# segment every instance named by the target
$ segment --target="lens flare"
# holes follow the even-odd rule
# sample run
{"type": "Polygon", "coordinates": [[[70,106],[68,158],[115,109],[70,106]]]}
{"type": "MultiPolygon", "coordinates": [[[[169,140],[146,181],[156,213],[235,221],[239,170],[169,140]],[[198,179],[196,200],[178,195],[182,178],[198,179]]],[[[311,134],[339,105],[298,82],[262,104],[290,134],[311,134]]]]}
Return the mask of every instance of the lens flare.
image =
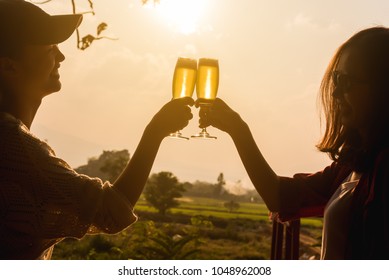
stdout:
{"type": "Polygon", "coordinates": [[[160,0],[159,4],[154,6],[159,14],[163,17],[165,21],[179,32],[183,34],[188,35],[197,32],[199,28],[199,22],[203,13],[205,6],[206,0],[160,0]]]}

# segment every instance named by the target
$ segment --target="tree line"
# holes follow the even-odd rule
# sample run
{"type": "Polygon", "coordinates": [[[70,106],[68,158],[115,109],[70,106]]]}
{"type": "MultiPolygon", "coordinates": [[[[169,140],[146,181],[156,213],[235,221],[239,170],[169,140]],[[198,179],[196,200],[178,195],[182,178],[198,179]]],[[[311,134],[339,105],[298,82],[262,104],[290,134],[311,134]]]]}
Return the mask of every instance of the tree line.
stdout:
{"type": "MultiPolygon", "coordinates": [[[[150,176],[146,184],[143,195],[147,202],[153,207],[158,210],[159,214],[165,215],[169,209],[179,206],[178,198],[182,197],[184,193],[188,196],[213,198],[225,200],[224,206],[232,213],[240,208],[239,202],[258,202],[262,200],[256,191],[252,190],[243,195],[236,195],[231,193],[225,188],[226,184],[223,172],[218,175],[215,183],[201,181],[189,182],[180,182],[178,178],[171,172],[167,171],[161,171],[150,176]]],[[[119,150],[103,151],[101,156],[89,158],[87,164],[76,168],[76,172],[93,177],[98,177],[105,181],[114,182],[118,177],[130,159],[130,155],[127,149],[119,150]]]]}

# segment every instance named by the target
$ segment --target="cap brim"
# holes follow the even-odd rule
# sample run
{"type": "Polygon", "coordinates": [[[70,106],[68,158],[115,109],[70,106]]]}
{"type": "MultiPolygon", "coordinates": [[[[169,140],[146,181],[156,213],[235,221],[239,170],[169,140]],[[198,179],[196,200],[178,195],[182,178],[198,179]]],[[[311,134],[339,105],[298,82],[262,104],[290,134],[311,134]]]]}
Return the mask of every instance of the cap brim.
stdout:
{"type": "Polygon", "coordinates": [[[31,43],[40,44],[58,44],[68,39],[82,22],[82,15],[76,14],[70,14],[66,15],[56,15],[47,17],[47,22],[43,23],[41,31],[43,32],[39,32],[41,36],[35,37],[36,41],[31,43]]]}

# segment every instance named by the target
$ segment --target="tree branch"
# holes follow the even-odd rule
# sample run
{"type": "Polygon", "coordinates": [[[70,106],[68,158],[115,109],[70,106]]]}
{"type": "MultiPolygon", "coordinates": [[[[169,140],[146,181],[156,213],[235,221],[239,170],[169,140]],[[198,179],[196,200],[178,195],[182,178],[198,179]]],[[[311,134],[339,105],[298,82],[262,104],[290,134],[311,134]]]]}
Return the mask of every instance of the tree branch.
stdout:
{"type": "MultiPolygon", "coordinates": [[[[101,32],[105,29],[107,25],[104,22],[105,26],[104,27],[100,29],[100,26],[98,27],[97,36],[87,35],[82,38],[81,39],[80,33],[78,28],[76,29],[77,43],[76,47],[81,50],[84,50],[89,47],[91,43],[95,40],[105,39],[114,40],[118,40],[118,38],[112,38],[104,36],[99,36],[101,32]]],[[[89,11],[78,13],[81,14],[87,14],[92,13],[90,14],[95,15],[94,6],[93,0],[87,0],[89,4],[91,10],[89,11]]],[[[144,5],[151,1],[156,5],[160,3],[160,0],[140,0],[142,4],[143,5],[144,5]]],[[[30,0],[31,3],[38,4],[43,4],[53,1],[51,0],[46,0],[36,1],[30,0]]],[[[72,13],[75,14],[77,13],[76,8],[76,2],[75,0],[71,0],[72,9],[72,13]]]]}
{"type": "Polygon", "coordinates": [[[91,10],[93,15],[95,15],[94,10],[94,8],[92,0],[88,0],[91,10]]]}
{"type": "MultiPolygon", "coordinates": [[[[79,49],[80,49],[80,37],[79,30],[77,27],[76,31],[77,41],[76,45],[77,43],[76,47],[79,49]]],[[[71,0],[72,6],[72,10],[73,14],[76,14],[76,8],[75,1],[73,0],[71,0]]]]}

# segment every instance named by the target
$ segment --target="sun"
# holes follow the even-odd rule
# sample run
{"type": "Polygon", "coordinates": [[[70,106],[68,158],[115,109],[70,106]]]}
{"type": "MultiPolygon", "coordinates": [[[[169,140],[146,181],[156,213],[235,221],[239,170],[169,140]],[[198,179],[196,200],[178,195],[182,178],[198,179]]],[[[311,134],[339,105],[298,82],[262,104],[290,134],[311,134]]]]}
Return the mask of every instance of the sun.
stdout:
{"type": "Polygon", "coordinates": [[[154,5],[155,10],[165,21],[179,32],[183,34],[188,35],[197,32],[199,27],[199,21],[204,10],[206,1],[204,0],[160,0],[158,4],[154,5]]]}

